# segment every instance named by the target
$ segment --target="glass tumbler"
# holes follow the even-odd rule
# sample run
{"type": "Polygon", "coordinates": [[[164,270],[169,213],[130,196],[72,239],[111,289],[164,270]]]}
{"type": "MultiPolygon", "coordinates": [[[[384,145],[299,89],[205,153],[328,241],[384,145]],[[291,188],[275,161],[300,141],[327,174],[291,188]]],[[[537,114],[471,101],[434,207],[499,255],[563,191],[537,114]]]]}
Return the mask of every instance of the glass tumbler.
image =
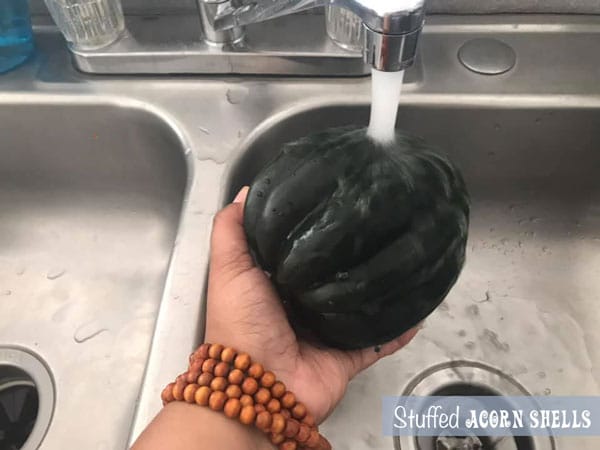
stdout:
{"type": "Polygon", "coordinates": [[[51,15],[66,39],[78,47],[85,49],[99,48],[114,42],[125,29],[121,0],[45,0],[51,15]]]}
{"type": "Polygon", "coordinates": [[[329,36],[335,43],[346,50],[358,52],[362,50],[363,42],[363,35],[364,31],[361,19],[355,14],[343,8],[336,6],[326,6],[326,29],[329,36]]]}

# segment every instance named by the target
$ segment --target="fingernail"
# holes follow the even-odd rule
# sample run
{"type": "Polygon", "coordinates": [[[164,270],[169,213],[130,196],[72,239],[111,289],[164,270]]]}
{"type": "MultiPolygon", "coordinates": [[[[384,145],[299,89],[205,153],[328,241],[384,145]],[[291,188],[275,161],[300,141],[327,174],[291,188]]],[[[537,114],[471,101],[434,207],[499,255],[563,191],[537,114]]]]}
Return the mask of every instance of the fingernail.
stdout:
{"type": "Polygon", "coordinates": [[[245,187],[242,187],[235,197],[233,201],[233,203],[241,203],[246,195],[249,188],[248,186],[243,186],[245,187]]]}

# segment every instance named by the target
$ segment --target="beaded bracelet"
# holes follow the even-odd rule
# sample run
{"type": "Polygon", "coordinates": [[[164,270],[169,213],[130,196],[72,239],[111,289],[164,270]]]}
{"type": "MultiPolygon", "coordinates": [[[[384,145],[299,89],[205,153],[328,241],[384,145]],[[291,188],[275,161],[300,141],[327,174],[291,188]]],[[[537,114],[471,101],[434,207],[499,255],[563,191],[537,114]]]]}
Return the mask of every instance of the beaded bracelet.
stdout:
{"type": "Polygon", "coordinates": [[[279,446],[279,450],[331,450],[331,444],[320,434],[314,418],[307,410],[304,404],[297,401],[295,395],[286,389],[285,384],[277,379],[273,373],[265,370],[261,364],[252,361],[249,355],[219,344],[204,343],[190,355],[188,370],[177,377],[175,382],[168,384],[163,391],[161,397],[164,405],[174,401],[183,401],[209,407],[215,411],[222,411],[229,419],[238,419],[242,424],[254,426],[268,435],[272,443],[279,446]]]}

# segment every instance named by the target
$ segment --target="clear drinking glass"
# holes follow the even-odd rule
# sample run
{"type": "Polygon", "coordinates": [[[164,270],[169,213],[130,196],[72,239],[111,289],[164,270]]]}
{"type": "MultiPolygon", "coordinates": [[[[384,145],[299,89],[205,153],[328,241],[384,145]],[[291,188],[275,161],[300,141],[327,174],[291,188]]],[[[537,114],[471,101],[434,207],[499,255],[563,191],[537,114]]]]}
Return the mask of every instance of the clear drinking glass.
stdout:
{"type": "Polygon", "coordinates": [[[67,40],[80,48],[91,49],[105,46],[115,41],[125,29],[121,0],[44,0],[55,22],[67,40]]]}
{"type": "Polygon", "coordinates": [[[326,9],[326,25],[327,33],[332,40],[338,45],[343,48],[352,51],[361,51],[363,44],[363,27],[362,22],[357,15],[343,8],[336,6],[328,6],[326,9]]]}

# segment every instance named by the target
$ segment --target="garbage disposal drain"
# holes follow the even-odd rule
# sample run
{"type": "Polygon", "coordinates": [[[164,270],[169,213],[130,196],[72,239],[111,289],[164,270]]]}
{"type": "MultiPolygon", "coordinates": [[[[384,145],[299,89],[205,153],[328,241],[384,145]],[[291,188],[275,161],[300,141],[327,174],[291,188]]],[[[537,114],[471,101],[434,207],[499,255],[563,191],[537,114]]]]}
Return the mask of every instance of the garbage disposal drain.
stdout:
{"type": "Polygon", "coordinates": [[[0,450],[22,450],[37,449],[44,438],[51,419],[54,405],[54,388],[52,380],[48,371],[41,361],[28,352],[18,349],[0,347],[0,450]]]}
{"type": "MultiPolygon", "coordinates": [[[[495,368],[479,363],[464,361],[455,361],[432,367],[419,375],[413,380],[402,394],[404,396],[518,396],[530,395],[525,388],[513,379],[495,368]]],[[[495,437],[470,435],[461,437],[451,436],[419,437],[402,436],[393,438],[396,450],[555,450],[555,443],[553,438],[538,436],[499,436],[495,437]]]]}

